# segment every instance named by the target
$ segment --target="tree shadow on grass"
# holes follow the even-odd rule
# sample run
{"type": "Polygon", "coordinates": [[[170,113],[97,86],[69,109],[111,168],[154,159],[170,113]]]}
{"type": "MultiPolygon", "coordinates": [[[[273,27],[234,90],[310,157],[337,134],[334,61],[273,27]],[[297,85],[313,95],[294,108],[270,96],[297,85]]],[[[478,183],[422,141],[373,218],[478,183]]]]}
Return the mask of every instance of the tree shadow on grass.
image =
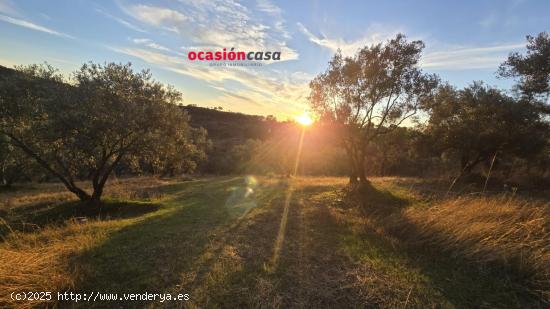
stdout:
{"type": "MultiPolygon", "coordinates": [[[[109,291],[115,293],[129,292],[134,293],[188,293],[191,283],[203,273],[202,269],[208,269],[222,250],[212,244],[218,240],[233,236],[232,230],[249,207],[230,209],[240,203],[248,204],[257,197],[253,195],[234,199],[232,205],[227,205],[228,198],[234,192],[245,192],[240,189],[245,186],[242,176],[222,179],[195,181],[163,188],[172,194],[172,198],[164,201],[164,206],[154,215],[122,228],[110,236],[105,242],[74,259],[72,265],[78,275],[74,291],[109,291]]],[[[123,306],[143,307],[143,302],[127,303],[123,306]]],[[[109,307],[109,302],[92,304],[98,307],[109,307]]],[[[168,306],[181,307],[183,303],[172,303],[168,306]]],[[[154,306],[166,306],[159,303],[148,303],[154,306]]]]}
{"type": "MultiPolygon", "coordinates": [[[[282,307],[305,308],[378,308],[381,304],[357,284],[353,274],[355,265],[340,248],[341,244],[341,235],[347,228],[331,215],[328,207],[324,204],[328,197],[323,193],[335,191],[335,186],[326,186],[310,184],[301,188],[296,193],[296,198],[293,202],[290,209],[285,241],[280,252],[280,261],[274,274],[278,284],[278,293],[282,307]],[[322,199],[316,199],[317,196],[322,196],[322,199]]],[[[339,198],[336,194],[332,198],[339,198]]]]}
{"type": "MultiPolygon", "coordinates": [[[[350,298],[360,303],[355,292],[351,290],[338,291],[339,287],[346,285],[346,274],[341,268],[346,262],[346,258],[340,255],[334,255],[334,249],[338,243],[337,233],[331,233],[335,225],[332,219],[317,213],[317,208],[313,214],[304,214],[302,188],[296,188],[290,183],[283,183],[276,187],[263,207],[258,211],[252,213],[232,229],[219,245],[215,255],[190,287],[200,307],[206,304],[211,307],[230,308],[305,308],[344,307],[350,304],[350,298]]],[[[327,186],[307,186],[311,194],[330,190],[327,186]]]]}
{"type": "Polygon", "coordinates": [[[105,200],[99,204],[92,206],[86,203],[77,201],[73,201],[58,203],[47,202],[34,204],[29,206],[19,207],[13,210],[4,217],[7,225],[0,229],[0,235],[2,239],[8,234],[13,231],[28,232],[35,232],[47,226],[54,225],[62,225],[69,220],[75,220],[82,223],[91,220],[107,220],[124,219],[142,216],[148,213],[156,211],[160,208],[160,204],[151,202],[129,201],[105,200]]]}
{"type": "Polygon", "coordinates": [[[525,275],[517,272],[506,265],[496,262],[483,265],[470,262],[466,257],[466,252],[462,253],[458,250],[451,250],[433,243],[421,240],[428,234],[439,233],[431,230],[428,226],[419,227],[404,216],[403,209],[410,202],[404,202],[402,198],[396,197],[389,192],[370,187],[353,198],[360,199],[359,203],[362,215],[367,219],[369,224],[365,228],[361,237],[364,241],[352,243],[351,245],[362,247],[362,245],[375,246],[381,249],[383,254],[397,257],[414,268],[418,268],[449,301],[457,307],[524,308],[543,308],[541,302],[528,292],[525,275]]]}
{"type": "Polygon", "coordinates": [[[91,205],[87,203],[78,201],[66,201],[62,202],[48,201],[37,202],[23,206],[18,207],[8,211],[0,211],[0,220],[3,224],[0,225],[0,238],[3,238],[13,231],[30,232],[35,232],[48,225],[62,225],[69,220],[74,220],[78,222],[85,222],[91,220],[112,220],[133,218],[142,216],[156,211],[160,209],[161,205],[157,197],[161,197],[165,195],[170,195],[180,191],[184,188],[203,185],[207,180],[202,180],[190,181],[162,184],[143,189],[133,197],[139,200],[127,200],[106,196],[101,203],[96,205],[91,205]]]}
{"type": "Polygon", "coordinates": [[[339,192],[340,199],[338,200],[341,202],[333,205],[334,206],[346,208],[357,208],[358,205],[360,210],[365,215],[380,217],[384,217],[400,211],[405,208],[411,205],[411,200],[397,195],[390,190],[384,189],[379,189],[370,183],[366,183],[356,187],[349,188],[345,188],[339,192]]]}
{"type": "MultiPolygon", "coordinates": [[[[261,285],[269,281],[259,277],[272,276],[266,273],[265,266],[272,254],[286,192],[289,187],[287,183],[281,183],[255,187],[257,193],[247,196],[249,184],[244,183],[242,178],[195,183],[175,191],[174,199],[156,215],[121,229],[99,246],[76,258],[73,263],[78,279],[74,291],[101,291],[142,293],[146,291],[152,293],[190,293],[190,303],[176,303],[162,304],[150,301],[147,306],[158,307],[181,307],[186,305],[200,307],[224,307],[255,306],[267,303],[262,299],[268,292],[261,285]]],[[[143,302],[125,303],[124,307],[143,307],[143,302]]],[[[97,307],[109,307],[109,302],[90,304],[97,307]]]]}

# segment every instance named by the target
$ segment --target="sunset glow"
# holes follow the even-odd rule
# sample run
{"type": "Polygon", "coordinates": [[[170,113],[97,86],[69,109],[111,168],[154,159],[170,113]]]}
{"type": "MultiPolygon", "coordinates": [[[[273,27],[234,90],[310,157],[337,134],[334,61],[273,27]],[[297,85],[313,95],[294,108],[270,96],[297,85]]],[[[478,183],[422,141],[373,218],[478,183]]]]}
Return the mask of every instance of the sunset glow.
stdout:
{"type": "Polygon", "coordinates": [[[304,114],[295,117],[295,121],[304,126],[309,126],[313,123],[313,119],[306,113],[302,113],[304,114]]]}

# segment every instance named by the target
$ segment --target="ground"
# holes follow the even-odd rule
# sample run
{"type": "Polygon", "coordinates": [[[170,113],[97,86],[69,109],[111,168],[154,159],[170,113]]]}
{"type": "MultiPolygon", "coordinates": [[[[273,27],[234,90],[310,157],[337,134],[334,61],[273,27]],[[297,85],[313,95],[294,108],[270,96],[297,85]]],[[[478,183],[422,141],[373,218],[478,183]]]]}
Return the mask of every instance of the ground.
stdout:
{"type": "MultiPolygon", "coordinates": [[[[103,209],[87,211],[82,204],[65,200],[73,198],[56,185],[40,186],[2,193],[3,215],[7,221],[0,248],[0,304],[4,307],[33,307],[51,306],[56,303],[12,301],[8,295],[14,291],[63,291],[117,293],[188,293],[189,301],[157,302],[121,302],[117,307],[220,308],[456,308],[543,308],[543,302],[525,289],[515,272],[494,268],[477,266],[458,255],[424,245],[409,245],[396,233],[389,231],[370,213],[346,206],[345,179],[324,177],[276,178],[246,176],[205,178],[193,180],[129,180],[118,186],[112,185],[103,209]]],[[[427,206],[411,192],[412,183],[394,179],[375,179],[372,184],[381,192],[391,192],[372,199],[390,208],[401,209],[427,206]]],[[[59,302],[60,307],[114,307],[112,301],[80,302],[59,302]]]]}

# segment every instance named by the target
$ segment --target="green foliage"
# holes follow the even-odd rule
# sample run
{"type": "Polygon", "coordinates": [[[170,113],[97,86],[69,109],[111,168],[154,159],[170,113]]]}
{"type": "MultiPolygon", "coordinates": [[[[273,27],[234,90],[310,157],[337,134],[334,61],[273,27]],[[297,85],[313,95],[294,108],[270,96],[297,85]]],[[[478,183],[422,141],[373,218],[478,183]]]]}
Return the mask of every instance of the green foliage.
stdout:
{"type": "Polygon", "coordinates": [[[366,158],[367,162],[367,173],[381,176],[394,175],[421,175],[426,165],[418,147],[419,140],[421,136],[421,132],[412,128],[404,127],[399,127],[385,134],[377,136],[369,146],[368,152],[370,155],[366,158]]]}
{"type": "Polygon", "coordinates": [[[24,180],[31,180],[41,178],[42,174],[39,170],[39,167],[31,160],[19,149],[10,144],[8,139],[4,136],[0,136],[0,185],[7,187],[10,187],[14,182],[24,180]]]}
{"type": "Polygon", "coordinates": [[[505,77],[510,77],[519,78],[519,82],[517,88],[525,95],[530,98],[541,96],[547,100],[550,95],[550,35],[546,32],[541,32],[537,37],[527,36],[527,55],[522,55],[516,52],[511,54],[505,62],[499,67],[499,75],[505,77]]]}
{"type": "Polygon", "coordinates": [[[202,150],[205,140],[205,131],[190,128],[186,113],[177,105],[181,99],[181,94],[171,88],[154,81],[148,71],[134,72],[130,64],[124,65],[111,63],[103,65],[90,63],[84,65],[74,74],[70,84],[65,83],[55,69],[48,65],[19,67],[17,71],[0,79],[0,97],[2,101],[0,133],[9,138],[10,143],[20,149],[58,179],[82,200],[99,200],[108,177],[121,159],[147,162],[161,172],[174,173],[184,170],[192,170],[195,166],[194,160],[205,157],[202,150]],[[93,187],[91,194],[78,187],[76,183],[77,179],[91,179],[93,187]]]}
{"type": "Polygon", "coordinates": [[[272,131],[269,137],[265,139],[249,139],[244,143],[233,147],[227,157],[229,161],[233,163],[234,171],[240,173],[269,175],[267,174],[275,174],[288,176],[294,173],[296,161],[298,161],[297,171],[298,175],[345,175],[347,167],[344,152],[338,144],[337,135],[332,131],[330,126],[319,123],[312,127],[304,129],[297,124],[287,123],[282,124],[272,131]],[[303,131],[304,136],[301,151],[299,151],[300,139],[303,131]]]}
{"type": "Polygon", "coordinates": [[[424,44],[420,41],[408,42],[403,34],[399,34],[387,43],[363,47],[354,57],[344,57],[338,51],[329,64],[327,71],[319,75],[310,83],[311,93],[309,98],[312,109],[325,119],[337,124],[341,131],[343,145],[348,154],[350,165],[350,180],[353,181],[358,175],[362,182],[366,182],[364,161],[370,144],[380,135],[384,134],[403,124],[408,119],[413,119],[422,105],[423,101],[430,97],[438,82],[437,76],[425,74],[419,69],[418,64],[424,44]]]}
{"type": "Polygon", "coordinates": [[[497,153],[501,156],[533,157],[544,148],[548,127],[541,115],[537,105],[524,101],[517,101],[496,89],[488,87],[478,82],[462,90],[457,90],[447,85],[440,88],[431,105],[429,111],[430,116],[425,133],[430,141],[431,149],[434,153],[450,153],[455,154],[461,159],[461,169],[465,172],[471,171],[477,164],[488,161],[497,153]]]}

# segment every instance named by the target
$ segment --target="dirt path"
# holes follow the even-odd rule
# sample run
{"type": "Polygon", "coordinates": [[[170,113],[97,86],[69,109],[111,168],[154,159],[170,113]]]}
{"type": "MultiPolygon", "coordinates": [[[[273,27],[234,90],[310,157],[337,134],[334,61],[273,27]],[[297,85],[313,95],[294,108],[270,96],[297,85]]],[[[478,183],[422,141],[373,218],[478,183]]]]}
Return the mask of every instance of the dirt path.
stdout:
{"type": "Polygon", "coordinates": [[[362,295],[356,287],[352,275],[353,265],[348,257],[340,249],[340,226],[330,214],[326,205],[315,203],[309,200],[311,194],[306,187],[296,192],[296,198],[292,201],[289,215],[286,240],[282,250],[280,264],[276,272],[285,284],[282,288],[284,305],[301,308],[354,307],[369,303],[362,295]]]}
{"type": "Polygon", "coordinates": [[[192,294],[199,297],[196,304],[214,304],[221,307],[229,307],[238,306],[296,308],[374,307],[365,292],[357,285],[353,263],[341,249],[341,226],[334,218],[325,204],[310,201],[312,195],[323,191],[318,188],[297,187],[286,187],[283,192],[258,209],[251,212],[239,226],[228,232],[229,237],[220,238],[215,245],[217,254],[214,264],[209,267],[208,273],[204,274],[192,294]]]}

